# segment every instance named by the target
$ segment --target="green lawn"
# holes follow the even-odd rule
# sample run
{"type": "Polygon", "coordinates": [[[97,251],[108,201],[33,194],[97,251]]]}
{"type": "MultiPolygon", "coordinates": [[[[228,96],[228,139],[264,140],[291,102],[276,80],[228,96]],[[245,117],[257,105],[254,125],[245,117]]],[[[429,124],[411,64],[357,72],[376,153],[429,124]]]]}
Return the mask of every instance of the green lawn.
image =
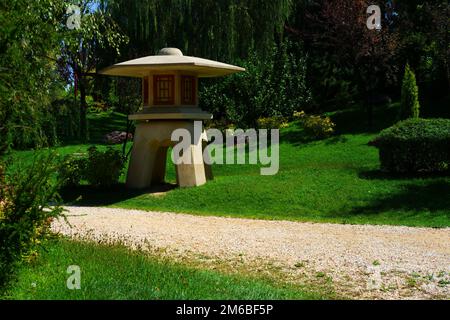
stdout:
{"type": "Polygon", "coordinates": [[[377,150],[366,145],[373,135],[360,134],[341,136],[339,141],[330,140],[300,145],[283,143],[280,148],[280,172],[274,176],[260,176],[258,166],[214,166],[215,180],[202,187],[191,189],[174,189],[161,198],[148,194],[125,196],[114,203],[105,203],[116,207],[152,210],[163,210],[192,213],[270,219],[280,219],[348,223],[391,224],[417,226],[450,226],[450,178],[392,178],[378,172],[378,159],[377,150]]]}
{"type": "MultiPolygon", "coordinates": [[[[159,188],[138,192],[127,191],[122,184],[110,190],[95,190],[86,186],[78,189],[62,192],[67,201],[73,201],[81,195],[80,205],[98,205],[149,210],[159,210],[197,214],[266,219],[282,219],[304,221],[367,224],[382,224],[416,226],[443,227],[450,227],[450,177],[436,177],[432,176],[412,177],[390,176],[379,172],[378,150],[367,145],[379,129],[389,126],[391,122],[382,119],[394,119],[395,108],[377,111],[375,120],[378,126],[368,133],[365,127],[364,113],[357,111],[340,112],[332,115],[337,124],[338,135],[324,141],[312,142],[305,141],[301,130],[294,124],[281,132],[280,159],[280,172],[274,176],[260,176],[260,166],[246,165],[214,165],[215,180],[201,187],[186,189],[172,189],[164,196],[153,196],[152,191],[160,191],[159,188]]],[[[62,154],[87,150],[87,145],[71,145],[58,148],[58,152],[62,154]]],[[[16,152],[15,157],[17,164],[32,156],[32,151],[16,152]]],[[[168,182],[175,182],[174,167],[169,162],[167,176],[168,182]]],[[[103,117],[96,125],[100,128],[108,119],[103,117]]]]}
{"type": "Polygon", "coordinates": [[[119,246],[102,246],[94,244],[59,240],[51,243],[36,262],[30,266],[26,265],[20,269],[17,280],[8,294],[7,299],[52,299],[88,300],[105,299],[159,299],[163,300],[182,299],[194,300],[206,299],[327,299],[336,297],[331,293],[315,293],[304,287],[279,283],[270,280],[238,275],[223,274],[216,271],[207,271],[181,264],[170,262],[161,258],[151,257],[127,249],[119,246]],[[67,290],[66,282],[69,276],[66,269],[71,265],[76,265],[80,267],[81,273],[81,290],[67,290]]]}

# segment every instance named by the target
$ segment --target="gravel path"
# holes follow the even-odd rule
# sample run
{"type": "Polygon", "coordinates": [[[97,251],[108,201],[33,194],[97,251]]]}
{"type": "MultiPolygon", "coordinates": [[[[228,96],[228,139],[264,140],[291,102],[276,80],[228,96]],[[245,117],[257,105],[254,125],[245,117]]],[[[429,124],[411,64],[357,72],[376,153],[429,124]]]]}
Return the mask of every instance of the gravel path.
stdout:
{"type": "Polygon", "coordinates": [[[203,255],[225,261],[244,258],[250,264],[258,260],[261,266],[267,263],[275,264],[291,278],[307,275],[311,277],[329,277],[337,291],[356,298],[378,298],[382,299],[401,298],[409,299],[420,298],[450,298],[450,228],[442,229],[356,225],[323,224],[195,216],[182,214],[151,212],[110,208],[70,207],[67,214],[71,227],[62,220],[53,223],[54,230],[70,237],[105,242],[119,241],[131,247],[159,249],[178,255],[203,255]]]}

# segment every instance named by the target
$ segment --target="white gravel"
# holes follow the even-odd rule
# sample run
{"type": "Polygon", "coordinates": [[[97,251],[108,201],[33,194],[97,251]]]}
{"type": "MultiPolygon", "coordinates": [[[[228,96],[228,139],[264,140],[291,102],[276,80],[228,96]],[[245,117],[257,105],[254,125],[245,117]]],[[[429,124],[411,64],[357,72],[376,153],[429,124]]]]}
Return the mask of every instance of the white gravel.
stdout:
{"type": "Polygon", "coordinates": [[[323,224],[197,216],[182,214],[154,212],[108,208],[86,207],[69,207],[67,213],[70,226],[62,220],[53,222],[53,230],[74,238],[92,240],[102,242],[112,242],[119,241],[131,247],[145,249],[161,249],[176,255],[203,255],[225,261],[244,257],[248,262],[273,263],[280,267],[292,279],[300,274],[317,275],[318,271],[330,277],[337,291],[356,298],[404,299],[427,298],[450,298],[450,228],[440,229],[385,226],[323,224]]]}

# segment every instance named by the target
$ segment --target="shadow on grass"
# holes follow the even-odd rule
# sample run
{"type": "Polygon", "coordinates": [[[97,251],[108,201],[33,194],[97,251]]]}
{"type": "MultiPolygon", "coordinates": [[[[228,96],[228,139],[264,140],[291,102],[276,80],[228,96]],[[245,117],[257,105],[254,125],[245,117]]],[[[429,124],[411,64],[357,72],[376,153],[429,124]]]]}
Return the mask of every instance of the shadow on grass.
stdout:
{"type": "Polygon", "coordinates": [[[375,200],[367,206],[356,207],[352,209],[351,214],[359,215],[370,214],[377,214],[381,212],[392,211],[407,212],[411,212],[411,217],[416,216],[422,219],[423,212],[430,212],[445,217],[450,218],[450,181],[440,180],[442,181],[432,181],[421,185],[405,184],[400,187],[401,191],[393,194],[390,194],[375,200]]]}
{"type": "Polygon", "coordinates": [[[403,173],[392,173],[386,172],[379,170],[371,170],[367,171],[363,171],[358,174],[359,178],[369,180],[400,180],[423,179],[434,179],[441,178],[450,177],[450,172],[430,173],[414,173],[416,174],[408,173],[409,174],[403,173]]]}
{"type": "MultiPolygon", "coordinates": [[[[373,112],[373,123],[372,127],[368,127],[367,111],[362,107],[357,107],[325,114],[329,116],[336,125],[335,132],[335,136],[325,140],[325,144],[329,145],[339,143],[344,143],[348,140],[341,135],[348,134],[370,134],[377,133],[382,130],[391,126],[397,122],[398,106],[394,104],[393,105],[376,107],[373,112]]],[[[299,123],[293,123],[291,127],[281,132],[280,136],[281,140],[296,146],[313,142],[318,140],[307,136],[304,132],[299,123]]]]}
{"type": "Polygon", "coordinates": [[[314,140],[307,136],[305,134],[303,130],[298,124],[294,124],[294,126],[290,128],[286,131],[281,131],[280,134],[280,140],[281,142],[285,142],[293,145],[296,146],[309,143],[314,141],[314,140]]]}
{"type": "Polygon", "coordinates": [[[101,188],[85,185],[72,188],[65,188],[59,191],[65,205],[88,206],[106,206],[111,205],[146,194],[148,195],[155,194],[164,193],[174,189],[178,186],[174,184],[166,184],[154,186],[150,188],[141,190],[134,190],[126,188],[125,184],[120,184],[107,188],[101,188]]]}
{"type": "MultiPolygon", "coordinates": [[[[283,131],[280,134],[280,141],[288,143],[296,146],[319,141],[323,141],[321,140],[312,138],[306,135],[301,127],[298,123],[296,123],[290,127],[289,130],[283,131]]],[[[337,135],[325,140],[325,144],[328,145],[340,143],[344,143],[349,140],[343,136],[337,135]]]]}
{"type": "Polygon", "coordinates": [[[350,134],[373,133],[377,133],[382,130],[391,126],[397,122],[398,108],[395,104],[390,106],[384,106],[376,107],[373,112],[373,123],[372,127],[368,127],[368,117],[367,112],[363,107],[355,108],[335,112],[329,116],[336,125],[336,134],[350,134]]]}

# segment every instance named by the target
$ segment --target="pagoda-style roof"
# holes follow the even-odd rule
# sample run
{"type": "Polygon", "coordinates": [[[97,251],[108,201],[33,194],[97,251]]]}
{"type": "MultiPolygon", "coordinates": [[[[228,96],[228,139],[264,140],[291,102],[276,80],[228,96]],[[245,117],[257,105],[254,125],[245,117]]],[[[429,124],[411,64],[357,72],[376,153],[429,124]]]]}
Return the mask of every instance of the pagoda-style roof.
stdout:
{"type": "Polygon", "coordinates": [[[112,76],[137,77],[143,77],[153,72],[182,71],[193,73],[200,77],[214,77],[223,76],[239,72],[245,71],[245,69],[240,67],[211,60],[196,57],[184,56],[180,49],[173,48],[165,48],[160,51],[158,55],[144,57],[116,64],[100,71],[100,74],[112,76]]]}

